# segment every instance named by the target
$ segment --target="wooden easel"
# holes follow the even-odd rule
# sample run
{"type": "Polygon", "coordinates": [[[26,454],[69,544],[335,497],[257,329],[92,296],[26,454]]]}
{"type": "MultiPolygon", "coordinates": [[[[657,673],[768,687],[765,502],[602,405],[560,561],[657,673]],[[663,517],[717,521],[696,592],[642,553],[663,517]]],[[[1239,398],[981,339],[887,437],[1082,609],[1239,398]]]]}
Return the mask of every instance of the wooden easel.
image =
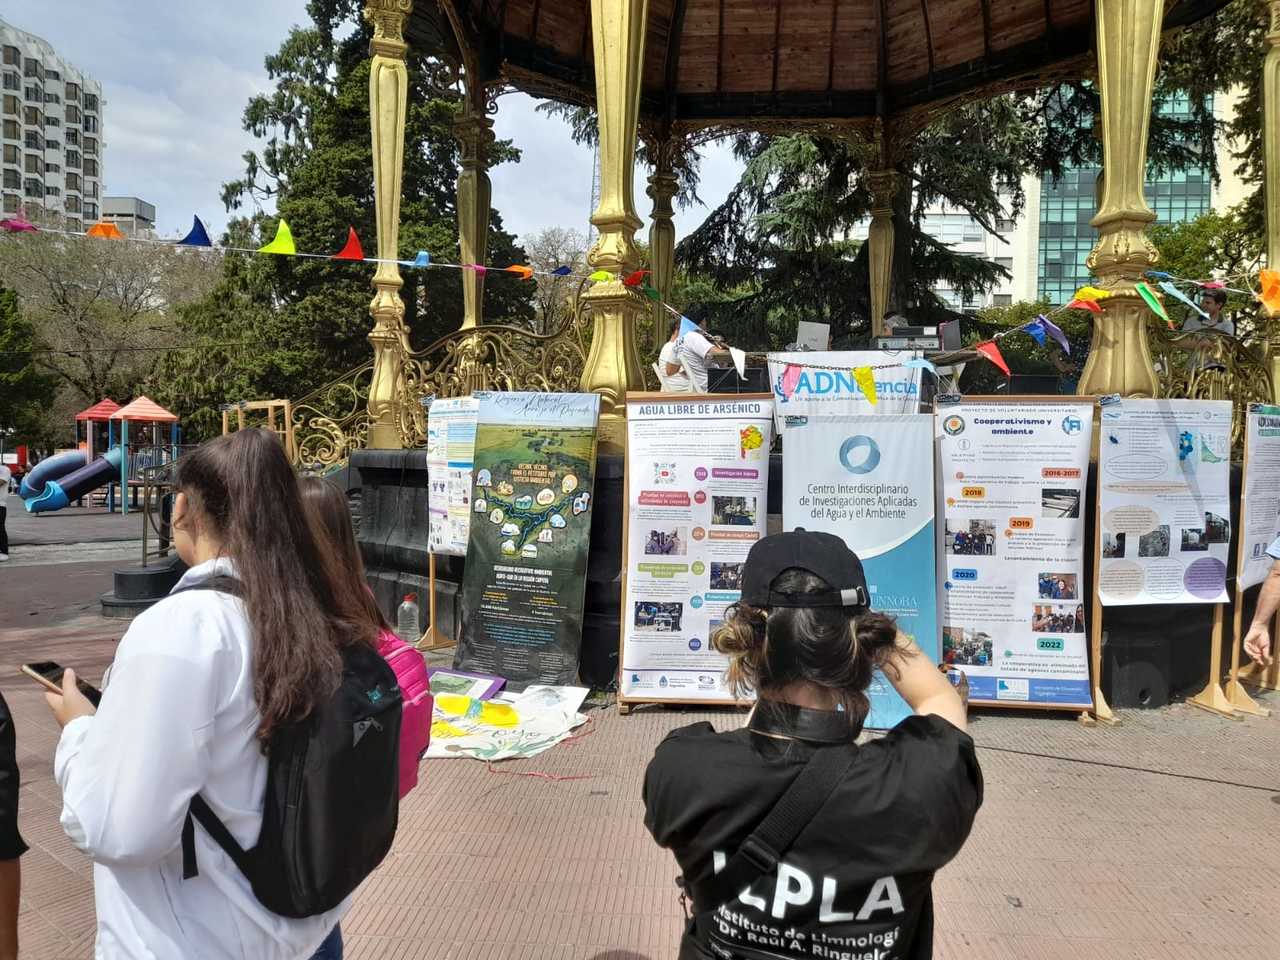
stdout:
{"type": "MultiPolygon", "coordinates": [[[[1223,690],[1220,682],[1223,626],[1224,617],[1223,612],[1224,604],[1214,604],[1208,681],[1200,692],[1187,700],[1190,705],[1233,719],[1238,719],[1232,701],[1223,690]]],[[[1239,599],[1239,591],[1237,591],[1236,628],[1238,630],[1240,618],[1239,599]]]]}
{"type": "MultiPolygon", "coordinates": [[[[1091,610],[1089,625],[1090,641],[1090,671],[1092,695],[1094,707],[1091,715],[1087,710],[1077,717],[1081,723],[1092,725],[1095,721],[1110,725],[1120,724],[1120,720],[1109,706],[1101,689],[1103,630],[1103,607],[1100,597],[1100,579],[1102,544],[1102,510],[1101,506],[1102,472],[1100,444],[1097,460],[1094,495],[1095,499],[1094,557],[1091,610]]],[[[1095,424],[1095,440],[1100,434],[1099,424],[1095,424]]]]}
{"type": "Polygon", "coordinates": [[[436,559],[434,553],[429,553],[428,578],[428,611],[429,621],[427,629],[417,643],[417,649],[424,651],[432,651],[454,645],[454,640],[444,635],[437,629],[436,620],[436,559]]]}
{"type": "MultiPolygon", "coordinates": [[[[1266,668],[1252,663],[1242,668],[1239,663],[1241,644],[1243,640],[1243,608],[1244,590],[1239,587],[1239,575],[1245,561],[1244,535],[1237,535],[1237,583],[1234,597],[1233,642],[1227,692],[1227,698],[1236,709],[1244,713],[1265,717],[1270,715],[1270,710],[1262,707],[1241,687],[1241,680],[1265,690],[1280,690],[1280,656],[1276,656],[1274,647],[1277,630],[1280,626],[1280,612],[1273,620],[1271,633],[1273,640],[1273,655],[1271,663],[1266,668]]],[[[1242,468],[1241,501],[1237,533],[1242,534],[1247,500],[1247,483],[1249,460],[1249,445],[1246,438],[1242,468]]]]}

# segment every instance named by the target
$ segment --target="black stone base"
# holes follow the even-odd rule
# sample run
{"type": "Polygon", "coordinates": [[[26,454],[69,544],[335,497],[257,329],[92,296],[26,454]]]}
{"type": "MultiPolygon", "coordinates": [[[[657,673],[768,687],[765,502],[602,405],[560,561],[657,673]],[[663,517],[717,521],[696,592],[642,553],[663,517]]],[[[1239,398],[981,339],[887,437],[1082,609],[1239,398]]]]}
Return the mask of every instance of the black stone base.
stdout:
{"type": "Polygon", "coordinates": [[[188,568],[175,554],[166,561],[144,567],[140,565],[118,569],[113,572],[114,589],[100,598],[103,616],[115,619],[131,619],[167,595],[188,568]]]}

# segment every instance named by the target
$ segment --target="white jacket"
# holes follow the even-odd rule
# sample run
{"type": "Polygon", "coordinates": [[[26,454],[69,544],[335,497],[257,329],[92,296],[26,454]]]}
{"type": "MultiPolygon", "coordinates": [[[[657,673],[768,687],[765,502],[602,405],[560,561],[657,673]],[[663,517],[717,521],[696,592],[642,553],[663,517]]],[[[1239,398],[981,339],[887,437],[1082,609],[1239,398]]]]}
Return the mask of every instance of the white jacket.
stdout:
{"type": "MultiPolygon", "coordinates": [[[[346,911],[351,899],[323,916],[294,921],[272,913],[257,901],[246,878],[198,824],[195,829],[199,876],[182,880],[181,833],[190,798],[199,791],[244,849],[257,844],[268,768],[255,736],[260,714],[253,696],[252,641],[241,601],[203,589],[167,598],[136,618],[119,645],[101,707],[95,716],[76,719],[64,728],[55,757],[55,776],[63,792],[62,826],[75,845],[93,860],[98,929],[95,956],[99,960],[307,960],[346,911]]],[[[232,568],[223,558],[192,567],[179,582],[179,589],[232,568]]]]}

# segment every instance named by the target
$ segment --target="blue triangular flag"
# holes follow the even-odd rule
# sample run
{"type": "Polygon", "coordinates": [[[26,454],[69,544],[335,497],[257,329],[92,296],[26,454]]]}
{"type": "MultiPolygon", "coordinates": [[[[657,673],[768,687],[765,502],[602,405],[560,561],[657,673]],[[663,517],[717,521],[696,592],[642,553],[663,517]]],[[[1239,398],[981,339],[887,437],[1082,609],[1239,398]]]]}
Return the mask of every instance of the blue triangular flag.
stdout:
{"type": "Polygon", "coordinates": [[[1070,354],[1070,348],[1069,343],[1062,330],[1046,316],[1042,314],[1037,316],[1037,321],[1048,334],[1061,346],[1065,353],[1070,354]]]}
{"type": "Polygon", "coordinates": [[[1167,272],[1153,270],[1149,270],[1144,273],[1148,278],[1157,279],[1173,279],[1173,275],[1167,272]]]}
{"type": "Polygon", "coordinates": [[[688,333],[693,332],[700,332],[699,326],[688,318],[681,315],[681,322],[679,330],[679,336],[682,337],[688,333]]]}
{"type": "Polygon", "coordinates": [[[1184,303],[1205,319],[1208,319],[1209,315],[1202,309],[1190,298],[1172,283],[1168,281],[1160,281],[1159,286],[1165,293],[1184,303]]]}
{"type": "Polygon", "coordinates": [[[922,358],[915,358],[902,363],[903,367],[915,369],[925,369],[936,376],[937,373],[935,365],[929,360],[922,358]]]}
{"type": "Polygon", "coordinates": [[[1027,324],[1019,329],[1029,334],[1039,345],[1043,346],[1046,341],[1046,330],[1038,319],[1027,324]]]}
{"type": "Polygon", "coordinates": [[[412,266],[416,268],[426,268],[430,266],[431,262],[430,253],[424,250],[419,250],[413,262],[412,266]]]}
{"type": "Polygon", "coordinates": [[[184,238],[177,242],[177,245],[182,245],[200,247],[211,247],[212,245],[207,233],[206,228],[197,216],[193,216],[193,224],[189,232],[184,238]]]}
{"type": "Polygon", "coordinates": [[[552,271],[552,275],[557,276],[568,276],[571,272],[571,268],[565,264],[552,271]]]}

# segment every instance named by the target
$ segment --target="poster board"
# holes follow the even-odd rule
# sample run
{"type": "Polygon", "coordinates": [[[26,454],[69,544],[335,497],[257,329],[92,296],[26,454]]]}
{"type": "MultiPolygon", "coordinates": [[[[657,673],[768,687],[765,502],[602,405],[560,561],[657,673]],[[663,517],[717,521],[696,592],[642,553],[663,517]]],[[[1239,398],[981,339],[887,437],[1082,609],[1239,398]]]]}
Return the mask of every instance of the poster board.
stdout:
{"type": "Polygon", "coordinates": [[[766,534],[769,453],[772,442],[772,399],[768,394],[690,395],[631,393],[627,397],[623,601],[621,613],[619,708],[625,713],[633,703],[652,702],[720,704],[737,702],[725,681],[726,658],[712,650],[709,638],[726,610],[739,599],[742,568],[750,547],[766,534]]]}
{"type": "Polygon", "coordinates": [[[1230,535],[1229,471],[1232,410],[1231,401],[1121,399],[1101,406],[1099,446],[1099,512],[1101,526],[1098,591],[1102,605],[1223,603],[1227,601],[1226,577],[1230,535]]]}
{"type": "Polygon", "coordinates": [[[428,409],[427,434],[427,450],[429,485],[429,529],[428,550],[433,554],[465,556],[471,517],[472,466],[479,401],[472,397],[434,399],[428,409]]]}
{"type": "Polygon", "coordinates": [[[1241,591],[1263,583],[1274,561],[1265,551],[1280,534],[1280,406],[1251,404],[1246,414],[1245,463],[1242,484],[1238,571],[1237,582],[1241,591]]]}
{"type": "Polygon", "coordinates": [[[896,415],[918,412],[923,371],[919,368],[884,365],[901,363],[921,357],[917,351],[803,351],[771,353],[767,357],[770,380],[774,394],[775,426],[781,431],[784,427],[784,418],[790,416],[896,415]],[[877,390],[877,403],[872,405],[854,379],[852,370],[858,366],[883,367],[874,371],[877,390]]]}
{"type": "Polygon", "coordinates": [[[462,626],[453,667],[460,670],[498,675],[508,679],[508,688],[518,692],[531,683],[570,687],[576,682],[581,641],[600,398],[598,394],[476,392],[478,404],[472,495],[472,514],[462,587],[462,626]]]}
{"type": "Polygon", "coordinates": [[[943,661],[963,671],[968,678],[971,704],[1024,708],[1093,709],[1084,599],[1085,508],[1094,408],[1093,397],[972,397],[937,408],[937,431],[944,503],[943,557],[944,561],[943,661]]]}
{"type": "MultiPolygon", "coordinates": [[[[788,417],[783,439],[783,527],[831,533],[842,538],[863,564],[873,609],[896,617],[899,629],[911,638],[935,664],[940,656],[935,506],[934,421],[932,414],[788,417]]],[[[911,714],[910,708],[881,673],[877,673],[868,691],[872,706],[865,727],[888,730],[911,714]]]]}

